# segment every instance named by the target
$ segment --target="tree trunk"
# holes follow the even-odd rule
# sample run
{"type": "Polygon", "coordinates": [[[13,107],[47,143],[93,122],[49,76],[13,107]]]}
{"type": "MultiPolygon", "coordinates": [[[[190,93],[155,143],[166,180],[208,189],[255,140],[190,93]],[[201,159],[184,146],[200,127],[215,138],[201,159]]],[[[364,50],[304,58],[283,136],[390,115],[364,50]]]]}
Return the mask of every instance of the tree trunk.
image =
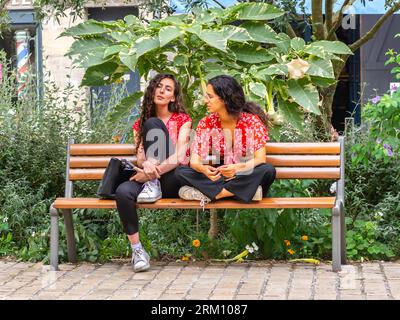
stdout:
{"type": "Polygon", "coordinates": [[[214,239],[217,237],[218,233],[218,221],[217,210],[215,209],[210,209],[210,228],[208,232],[208,235],[210,239],[214,239]]]}
{"type": "MultiPolygon", "coordinates": [[[[331,124],[331,120],[333,112],[333,103],[334,97],[337,87],[337,82],[329,87],[323,88],[319,88],[319,92],[322,97],[322,101],[321,110],[322,116],[318,117],[316,125],[318,136],[323,140],[330,136],[331,124]]],[[[350,55],[343,55],[339,57],[344,61],[334,60],[333,63],[333,67],[336,80],[339,81],[340,75],[350,55]]]]}

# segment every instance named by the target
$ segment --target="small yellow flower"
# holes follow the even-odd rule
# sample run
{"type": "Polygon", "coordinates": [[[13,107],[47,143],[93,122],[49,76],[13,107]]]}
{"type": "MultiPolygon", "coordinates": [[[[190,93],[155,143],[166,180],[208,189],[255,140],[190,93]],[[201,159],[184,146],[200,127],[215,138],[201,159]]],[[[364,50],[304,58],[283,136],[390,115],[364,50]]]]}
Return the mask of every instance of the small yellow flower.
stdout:
{"type": "Polygon", "coordinates": [[[301,240],[306,241],[308,241],[308,236],[307,235],[303,235],[302,237],[301,235],[301,240]]]}
{"type": "Polygon", "coordinates": [[[181,260],[184,261],[189,261],[189,257],[187,256],[182,256],[181,260]]]}
{"type": "Polygon", "coordinates": [[[291,255],[292,255],[296,252],[294,250],[290,249],[288,249],[287,252],[291,255]]]}
{"type": "Polygon", "coordinates": [[[196,239],[192,241],[192,245],[197,248],[200,247],[201,243],[200,240],[196,239]]]}
{"type": "Polygon", "coordinates": [[[291,244],[289,240],[284,240],[284,242],[286,246],[290,246],[291,244]]]}

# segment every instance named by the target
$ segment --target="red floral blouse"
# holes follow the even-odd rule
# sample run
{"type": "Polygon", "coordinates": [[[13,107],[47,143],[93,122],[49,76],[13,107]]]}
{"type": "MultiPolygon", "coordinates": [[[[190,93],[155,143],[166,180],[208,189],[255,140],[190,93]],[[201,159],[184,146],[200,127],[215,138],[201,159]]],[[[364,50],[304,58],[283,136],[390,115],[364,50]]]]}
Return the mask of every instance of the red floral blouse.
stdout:
{"type": "MultiPolygon", "coordinates": [[[[219,159],[223,159],[224,164],[229,164],[243,162],[255,154],[255,152],[264,146],[269,139],[267,129],[258,116],[244,112],[240,114],[234,132],[234,139],[233,143],[225,142],[225,138],[220,119],[217,113],[213,113],[201,120],[198,124],[193,142],[191,146],[191,152],[200,156],[204,162],[209,154],[216,156],[219,159]]],[[[230,137],[230,133],[227,132],[227,136],[230,137]]]]}
{"type": "MultiPolygon", "coordinates": [[[[169,133],[171,140],[172,141],[174,145],[176,145],[181,127],[187,122],[192,122],[191,118],[188,114],[184,113],[172,113],[172,114],[166,124],[167,129],[169,133]]],[[[138,134],[139,130],[140,120],[139,118],[138,120],[134,122],[132,128],[135,134],[138,134]]],[[[190,152],[190,150],[188,149],[185,164],[187,165],[190,152]]]]}

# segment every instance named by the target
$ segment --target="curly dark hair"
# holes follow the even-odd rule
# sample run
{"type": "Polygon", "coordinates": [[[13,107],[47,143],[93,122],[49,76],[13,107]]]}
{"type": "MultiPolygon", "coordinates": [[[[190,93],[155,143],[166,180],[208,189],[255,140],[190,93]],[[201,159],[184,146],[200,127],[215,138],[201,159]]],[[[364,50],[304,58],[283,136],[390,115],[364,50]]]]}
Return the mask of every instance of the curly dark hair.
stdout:
{"type": "Polygon", "coordinates": [[[230,76],[224,75],[220,75],[210,79],[208,82],[213,88],[216,94],[224,101],[227,111],[230,115],[239,116],[240,112],[245,112],[256,115],[258,116],[265,126],[266,128],[270,127],[270,123],[269,119],[267,115],[256,103],[252,102],[246,100],[243,89],[236,79],[230,76]]]}
{"type": "Polygon", "coordinates": [[[168,107],[169,112],[174,113],[187,113],[182,98],[181,87],[179,83],[176,79],[174,75],[165,73],[157,74],[157,75],[151,79],[145,91],[142,103],[142,109],[139,122],[139,127],[138,142],[136,146],[136,155],[140,144],[143,138],[143,129],[145,121],[151,117],[156,117],[156,107],[154,103],[154,97],[155,91],[158,85],[163,79],[168,78],[174,81],[174,91],[175,101],[170,103],[168,107]]]}

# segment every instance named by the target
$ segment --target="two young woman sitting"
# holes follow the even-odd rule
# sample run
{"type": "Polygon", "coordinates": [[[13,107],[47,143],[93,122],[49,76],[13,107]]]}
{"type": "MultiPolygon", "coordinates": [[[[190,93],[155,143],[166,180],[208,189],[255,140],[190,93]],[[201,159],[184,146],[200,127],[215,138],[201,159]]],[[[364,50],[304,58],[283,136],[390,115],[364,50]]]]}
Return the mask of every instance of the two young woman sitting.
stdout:
{"type": "Polygon", "coordinates": [[[273,166],[265,163],[266,157],[265,143],[268,141],[267,118],[263,110],[253,103],[245,101],[243,89],[235,79],[229,76],[217,76],[208,82],[206,95],[204,99],[210,114],[199,121],[193,142],[190,146],[190,135],[192,120],[183,107],[179,82],[171,75],[159,74],[151,80],[144,96],[141,117],[133,126],[135,141],[137,148],[137,165],[142,169],[128,181],[120,185],[116,192],[117,208],[124,228],[132,247],[132,262],[135,272],[147,270],[150,266],[150,259],[140,242],[136,202],[154,202],[162,197],[169,198],[181,197],[186,200],[197,200],[203,203],[229,197],[235,198],[246,202],[261,200],[266,195],[275,177],[275,170],[273,166]],[[213,161],[209,157],[210,153],[214,156],[213,161]]]}

